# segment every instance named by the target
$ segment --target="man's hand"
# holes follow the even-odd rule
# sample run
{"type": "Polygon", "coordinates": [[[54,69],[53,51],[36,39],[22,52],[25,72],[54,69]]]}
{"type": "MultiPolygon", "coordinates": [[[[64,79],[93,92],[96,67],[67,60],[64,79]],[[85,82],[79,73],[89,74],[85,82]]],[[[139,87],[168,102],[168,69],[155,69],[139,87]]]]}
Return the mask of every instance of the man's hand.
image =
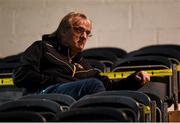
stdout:
{"type": "Polygon", "coordinates": [[[143,85],[149,82],[150,80],[150,75],[145,71],[141,71],[137,72],[137,74],[135,75],[135,79],[140,82],[141,82],[141,85],[143,85]]]}

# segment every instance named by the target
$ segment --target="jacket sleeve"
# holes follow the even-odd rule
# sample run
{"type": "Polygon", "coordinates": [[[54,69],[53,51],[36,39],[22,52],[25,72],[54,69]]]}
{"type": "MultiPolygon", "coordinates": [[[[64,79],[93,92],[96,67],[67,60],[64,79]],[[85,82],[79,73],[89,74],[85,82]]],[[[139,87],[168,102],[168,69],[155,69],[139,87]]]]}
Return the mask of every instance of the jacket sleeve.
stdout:
{"type": "Polygon", "coordinates": [[[135,79],[135,75],[138,73],[136,72],[132,74],[127,77],[127,78],[119,80],[120,81],[114,81],[114,83],[112,83],[112,89],[115,90],[136,90],[143,86],[141,83],[142,82],[135,79]]]}
{"type": "MultiPolygon", "coordinates": [[[[88,76],[90,77],[94,77],[102,81],[107,91],[108,90],[135,90],[139,89],[142,85],[141,86],[141,82],[140,82],[135,79],[135,75],[136,75],[138,71],[132,74],[126,78],[125,79],[117,80],[111,80],[106,76],[104,76],[100,75],[99,71],[94,71],[96,70],[89,72],[88,71],[88,76]]],[[[84,64],[82,65],[86,66],[86,69],[92,69],[92,67],[88,64],[86,60],[83,60],[85,61],[80,64],[84,64]]]]}
{"type": "Polygon", "coordinates": [[[131,75],[124,79],[118,80],[111,80],[106,76],[97,75],[96,78],[97,78],[102,81],[104,85],[106,88],[106,90],[135,90],[139,89],[142,85],[141,86],[141,82],[137,81],[135,78],[135,76],[137,72],[136,72],[132,74],[131,75]]]}
{"type": "Polygon", "coordinates": [[[13,72],[14,78],[14,84],[18,87],[26,88],[28,92],[28,90],[34,91],[32,90],[37,90],[37,89],[41,83],[44,83],[46,81],[54,81],[54,78],[52,77],[46,76],[40,73],[40,62],[42,55],[42,45],[41,41],[36,41],[23,53],[21,57],[20,64],[18,67],[14,69],[14,74],[13,72]]]}

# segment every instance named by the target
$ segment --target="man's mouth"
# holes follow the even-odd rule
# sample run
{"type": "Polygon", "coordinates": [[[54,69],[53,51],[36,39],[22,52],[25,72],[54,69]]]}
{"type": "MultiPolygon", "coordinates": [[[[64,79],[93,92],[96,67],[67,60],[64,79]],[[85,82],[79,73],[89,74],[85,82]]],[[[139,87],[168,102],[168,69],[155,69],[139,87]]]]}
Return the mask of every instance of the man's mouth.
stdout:
{"type": "Polygon", "coordinates": [[[80,48],[83,48],[85,44],[85,41],[81,40],[77,42],[79,43],[78,44],[80,48]]]}
{"type": "Polygon", "coordinates": [[[84,44],[85,42],[85,40],[79,40],[78,43],[80,45],[84,44]]]}

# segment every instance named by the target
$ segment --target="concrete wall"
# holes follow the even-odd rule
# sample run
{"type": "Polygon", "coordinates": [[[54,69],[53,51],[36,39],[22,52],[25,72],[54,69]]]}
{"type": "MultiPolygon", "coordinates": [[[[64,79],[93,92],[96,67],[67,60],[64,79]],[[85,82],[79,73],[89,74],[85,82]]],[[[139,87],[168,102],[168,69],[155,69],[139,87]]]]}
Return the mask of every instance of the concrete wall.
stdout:
{"type": "Polygon", "coordinates": [[[62,17],[66,14],[71,11],[79,11],[84,13],[92,19],[93,23],[93,36],[87,44],[86,48],[94,47],[107,46],[119,47],[129,52],[130,51],[135,50],[141,47],[152,44],[162,44],[167,43],[176,44],[180,44],[180,0],[0,0],[0,57],[16,54],[23,51],[31,44],[35,41],[40,39],[42,34],[46,33],[50,33],[54,31],[57,27],[62,17]]]}

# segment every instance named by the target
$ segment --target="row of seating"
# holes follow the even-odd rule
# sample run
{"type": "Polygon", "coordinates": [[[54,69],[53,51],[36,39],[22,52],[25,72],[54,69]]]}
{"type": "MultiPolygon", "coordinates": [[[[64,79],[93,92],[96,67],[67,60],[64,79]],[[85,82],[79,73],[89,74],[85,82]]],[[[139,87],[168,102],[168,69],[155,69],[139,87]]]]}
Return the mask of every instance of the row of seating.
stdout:
{"type": "MultiPolygon", "coordinates": [[[[160,82],[166,84],[168,92],[164,95],[166,96],[167,95],[171,98],[174,94],[173,90],[177,90],[180,94],[180,71],[179,67],[180,59],[180,45],[167,44],[163,44],[161,45],[152,45],[144,47],[128,53],[124,51],[121,49],[118,50],[119,54],[123,54],[121,56],[117,56],[116,53],[113,53],[112,48],[96,48],[86,49],[84,52],[84,56],[94,68],[98,70],[103,73],[106,72],[113,72],[115,73],[113,74],[107,73],[102,75],[108,75],[113,79],[124,78],[131,73],[135,71],[144,70],[149,72],[151,76],[151,81],[156,82],[160,82]],[[107,64],[103,61],[107,61],[107,60],[111,62],[111,65],[105,65],[107,64]],[[112,56],[107,53],[108,51],[114,57],[115,55],[115,57],[113,61],[111,57],[112,56]],[[119,72],[118,74],[114,74],[117,72],[119,72]],[[103,58],[101,57],[99,56],[103,56],[103,58]],[[106,49],[105,51],[103,50],[106,49]]],[[[116,51],[117,53],[117,47],[116,49],[115,47],[116,51]]],[[[172,97],[175,98],[179,98],[177,97],[172,97]]]]}
{"type": "Polygon", "coordinates": [[[153,101],[149,96],[142,92],[136,91],[131,91],[126,90],[122,91],[107,91],[85,96],[79,100],[75,100],[71,97],[67,95],[61,94],[55,94],[27,95],[13,101],[9,101],[0,105],[0,121],[17,121],[15,122],[22,121],[49,122],[53,121],[66,122],[99,122],[97,121],[106,122],[115,122],[113,121],[120,122],[145,122],[158,121],[162,121],[162,114],[161,110],[156,105],[156,101],[153,101]]]}
{"type": "MultiPolygon", "coordinates": [[[[166,122],[168,121],[168,107],[170,107],[173,103],[176,111],[178,109],[178,105],[180,89],[180,81],[179,52],[180,46],[176,45],[152,45],[127,53],[126,51],[119,48],[106,47],[102,48],[93,48],[85,50],[83,54],[89,63],[96,69],[100,71],[102,75],[108,76],[111,80],[113,82],[126,77],[132,73],[139,70],[146,70],[151,76],[151,82],[136,91],[124,90],[126,91],[109,91],[83,97],[83,98],[77,101],[66,95],[57,94],[47,95],[31,95],[23,96],[23,90],[17,88],[10,84],[2,84],[9,81],[2,78],[0,89],[1,93],[0,104],[0,121],[10,121],[6,116],[10,116],[12,120],[23,121],[71,121],[69,122],[76,121],[125,121],[140,122],[138,121],[147,122],[157,122],[161,121],[166,122]],[[12,94],[8,92],[14,90],[12,94]],[[29,118],[31,114],[33,118],[29,118]],[[19,114],[18,117],[14,115],[19,114]],[[20,116],[26,117],[24,119],[20,116]]],[[[0,78],[12,77],[12,71],[15,66],[18,65],[18,61],[21,54],[19,54],[12,57],[6,57],[5,60],[1,59],[0,62],[0,78]]]]}
{"type": "MultiPolygon", "coordinates": [[[[168,65],[168,67],[170,63],[169,62],[177,64],[179,64],[180,58],[180,53],[179,55],[180,49],[180,45],[165,44],[163,45],[152,45],[148,46],[135,50],[131,52],[128,52],[120,48],[106,47],[104,47],[90,48],[83,51],[83,56],[89,61],[90,59],[90,65],[92,60],[92,65],[98,68],[98,67],[94,65],[95,61],[100,61],[103,65],[100,66],[110,67],[111,67],[111,71],[118,66],[120,66],[121,62],[127,62],[130,60],[141,60],[141,63],[143,63],[145,59],[146,60],[145,63],[146,62],[149,60],[158,60],[155,62],[161,62],[158,64],[168,65]],[[151,58],[147,59],[147,57],[145,58],[141,57],[144,56],[154,56],[154,58],[151,58]],[[164,58],[168,58],[169,60],[169,61],[162,59],[164,58]],[[158,59],[157,57],[159,57],[159,61],[158,59]]],[[[101,69],[102,72],[106,71],[106,69],[101,69]]],[[[129,63],[130,66],[133,63],[129,63]]],[[[104,67],[100,67],[99,68],[103,68],[104,67]]]]}
{"type": "MultiPolygon", "coordinates": [[[[156,102],[164,108],[158,108],[161,110],[162,114],[162,120],[168,119],[167,116],[167,108],[174,104],[174,110],[178,111],[178,103],[180,102],[179,98],[180,92],[180,63],[180,45],[167,44],[163,44],[161,45],[152,45],[144,47],[122,55],[121,57],[118,56],[110,50],[102,51],[101,48],[94,48],[88,49],[84,51],[84,56],[94,68],[102,72],[102,75],[107,75],[112,81],[116,81],[119,79],[125,78],[133,72],[141,70],[144,70],[148,72],[151,76],[151,82],[140,89],[137,91],[143,91],[151,97],[153,94],[154,99],[154,95],[160,98],[160,100],[156,102]],[[112,54],[113,58],[108,54],[112,54]],[[104,58],[100,57],[98,56],[103,56],[104,58]],[[92,53],[94,50],[94,54],[92,53]],[[93,63],[98,62],[95,64],[93,63]],[[111,53],[106,53],[109,52],[111,53]],[[103,54],[105,55],[100,55],[103,54]],[[99,67],[102,66],[104,67],[99,67]]],[[[121,50],[118,51],[121,52],[121,50]]]]}

